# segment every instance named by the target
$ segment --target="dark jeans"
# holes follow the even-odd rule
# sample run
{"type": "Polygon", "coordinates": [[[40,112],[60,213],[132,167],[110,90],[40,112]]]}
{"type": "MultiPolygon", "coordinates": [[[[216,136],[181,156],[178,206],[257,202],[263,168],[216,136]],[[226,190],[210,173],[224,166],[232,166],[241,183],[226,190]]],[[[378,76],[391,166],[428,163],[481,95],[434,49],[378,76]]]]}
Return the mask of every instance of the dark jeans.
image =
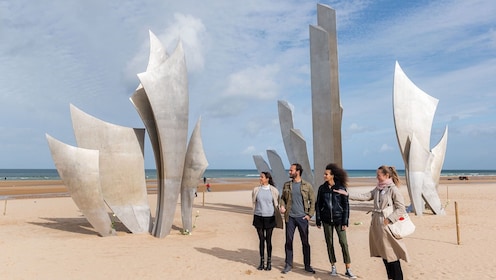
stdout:
{"type": "Polygon", "coordinates": [[[307,220],[302,217],[295,218],[293,217],[289,217],[286,223],[286,236],[285,251],[286,257],[285,261],[287,265],[293,266],[293,241],[296,228],[298,228],[299,233],[302,244],[303,253],[304,259],[304,263],[305,267],[310,267],[310,247],[308,235],[309,231],[309,224],[307,220]]]}

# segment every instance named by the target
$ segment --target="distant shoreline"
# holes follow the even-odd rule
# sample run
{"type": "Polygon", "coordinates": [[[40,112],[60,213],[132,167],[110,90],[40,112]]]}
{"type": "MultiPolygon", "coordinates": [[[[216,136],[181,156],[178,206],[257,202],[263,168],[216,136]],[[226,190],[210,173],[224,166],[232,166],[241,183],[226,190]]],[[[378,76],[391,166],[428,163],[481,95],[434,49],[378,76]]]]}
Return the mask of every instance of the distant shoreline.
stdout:
{"type": "MultiPolygon", "coordinates": [[[[0,182],[0,200],[11,199],[37,198],[60,197],[64,197],[69,196],[68,191],[62,180],[4,180],[0,182]]],[[[212,191],[216,192],[221,191],[229,191],[250,190],[259,184],[259,179],[252,177],[250,178],[208,178],[212,191]]],[[[441,176],[439,186],[454,184],[467,184],[470,182],[475,182],[480,184],[489,183],[496,183],[496,176],[466,176],[467,180],[460,180],[459,176],[441,176]]],[[[353,177],[349,177],[349,187],[374,187],[376,183],[376,179],[372,177],[365,177],[361,178],[353,177]]],[[[149,194],[156,194],[157,187],[157,183],[156,179],[149,179],[147,182],[147,190],[149,194]]],[[[198,192],[205,191],[205,186],[201,180],[198,182],[198,192]]],[[[399,179],[404,183],[404,176],[399,179]]]]}

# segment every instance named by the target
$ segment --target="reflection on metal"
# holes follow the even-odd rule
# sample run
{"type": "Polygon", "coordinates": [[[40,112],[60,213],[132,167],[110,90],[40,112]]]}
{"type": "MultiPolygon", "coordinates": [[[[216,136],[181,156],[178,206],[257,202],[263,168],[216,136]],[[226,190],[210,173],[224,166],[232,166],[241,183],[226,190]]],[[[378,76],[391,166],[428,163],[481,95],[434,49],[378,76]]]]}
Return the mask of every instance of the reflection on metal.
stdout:
{"type": "Polygon", "coordinates": [[[310,47],[311,69],[312,105],[313,143],[314,169],[314,173],[319,175],[324,174],[325,166],[329,163],[335,163],[342,167],[343,166],[342,153],[342,140],[341,131],[343,110],[340,99],[338,67],[338,53],[336,23],[336,14],[335,10],[325,5],[317,4],[317,26],[310,25],[310,47]]]}
{"type": "Polygon", "coordinates": [[[201,120],[199,119],[191,135],[187,150],[181,188],[181,211],[183,227],[184,232],[192,232],[192,211],[195,194],[199,180],[202,176],[208,165],[208,161],[204,152],[203,145],[201,138],[200,127],[201,120]]]}
{"type": "Polygon", "coordinates": [[[47,134],[46,136],[55,165],[60,176],[68,190],[74,202],[81,211],[88,221],[101,236],[106,236],[117,235],[112,226],[111,220],[107,211],[100,185],[99,156],[99,151],[95,150],[80,148],[68,145],[59,141],[47,134]]]}
{"type": "Polygon", "coordinates": [[[121,222],[133,233],[144,233],[150,231],[151,212],[148,204],[144,166],[144,129],[136,129],[120,126],[105,122],[86,113],[71,104],[70,108],[75,136],[78,147],[99,151],[99,167],[101,187],[104,199],[107,204],[121,222]]]}
{"type": "Polygon", "coordinates": [[[412,206],[416,215],[421,215],[424,209],[422,199],[426,202],[431,210],[436,214],[444,214],[437,191],[437,187],[445,155],[447,144],[447,128],[439,144],[430,152],[430,146],[431,128],[438,100],[430,96],[417,87],[405,74],[396,61],[394,77],[393,102],[393,107],[395,126],[398,142],[405,166],[405,174],[410,197],[412,202],[412,206]]]}

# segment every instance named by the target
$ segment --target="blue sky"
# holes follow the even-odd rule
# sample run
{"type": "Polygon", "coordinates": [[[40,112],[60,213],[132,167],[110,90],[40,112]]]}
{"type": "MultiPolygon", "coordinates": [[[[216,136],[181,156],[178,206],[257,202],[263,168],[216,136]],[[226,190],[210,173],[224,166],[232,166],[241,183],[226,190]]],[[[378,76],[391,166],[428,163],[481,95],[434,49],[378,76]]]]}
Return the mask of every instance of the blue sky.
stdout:
{"type": "MultiPolygon", "coordinates": [[[[190,104],[190,132],[198,118],[202,118],[202,136],[210,168],[255,168],[251,155],[260,154],[266,158],[266,149],[276,149],[289,168],[278,123],[277,100],[287,100],[294,108],[295,127],[301,130],[306,139],[310,155],[312,141],[309,42],[309,24],[316,24],[316,1],[285,0],[149,1],[22,1],[0,1],[0,107],[0,168],[54,168],[45,133],[71,145],[75,145],[69,109],[69,103],[104,121],[128,127],[144,127],[129,98],[139,83],[136,73],[145,72],[149,51],[148,30],[153,31],[171,53],[180,36],[184,44],[188,69],[190,104]]],[[[439,100],[432,129],[431,148],[439,141],[446,125],[449,129],[447,153],[443,169],[496,169],[496,2],[491,0],[451,1],[321,1],[337,11],[339,69],[341,101],[344,109],[342,134],[344,167],[348,169],[374,169],[382,164],[394,165],[400,169],[404,168],[395,134],[392,109],[392,86],[395,61],[399,62],[405,73],[418,87],[439,100]]],[[[148,137],[145,149],[146,168],[155,168],[148,137]]]]}

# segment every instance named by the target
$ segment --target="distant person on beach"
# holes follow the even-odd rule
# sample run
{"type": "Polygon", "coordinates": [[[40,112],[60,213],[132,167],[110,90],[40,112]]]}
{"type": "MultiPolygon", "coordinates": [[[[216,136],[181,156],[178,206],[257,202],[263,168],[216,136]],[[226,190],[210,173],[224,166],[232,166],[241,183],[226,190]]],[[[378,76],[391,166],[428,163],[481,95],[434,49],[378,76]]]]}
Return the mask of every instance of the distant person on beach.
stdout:
{"type": "Polygon", "coordinates": [[[316,202],[316,224],[319,229],[323,226],[325,241],[326,241],[328,257],[331,264],[331,276],[338,276],[336,266],[336,257],[334,248],[333,235],[335,229],[341,249],[346,270],[345,274],[348,278],[355,279],[356,277],[351,271],[351,260],[348,248],[346,229],[349,227],[349,205],[348,196],[338,193],[337,190],[342,190],[346,191],[348,180],[348,176],[345,170],[336,165],[331,163],[326,166],[324,174],[324,178],[325,182],[319,187],[316,202]]]}
{"type": "MultiPolygon", "coordinates": [[[[359,194],[349,193],[349,199],[353,200],[366,201],[373,200],[372,219],[369,232],[369,237],[370,257],[382,257],[387,273],[388,279],[397,280],[402,280],[403,276],[400,259],[408,262],[409,258],[406,246],[402,239],[395,239],[386,224],[397,222],[400,217],[406,213],[404,199],[398,188],[400,181],[395,167],[383,165],[378,168],[376,172],[376,176],[378,181],[377,186],[372,190],[363,194],[359,194]],[[392,201],[393,213],[384,218],[384,211],[388,206],[389,201],[392,201]]],[[[339,193],[346,194],[347,192],[340,190],[339,193]]]]}
{"type": "Polygon", "coordinates": [[[301,176],[303,171],[302,166],[298,163],[293,163],[290,168],[289,173],[291,180],[285,183],[282,190],[280,211],[285,217],[286,227],[285,256],[285,266],[281,273],[285,274],[291,271],[293,266],[293,241],[296,228],[298,228],[299,233],[302,244],[305,272],[316,273],[311,266],[309,236],[309,222],[315,211],[315,196],[312,185],[308,182],[302,180],[301,176]]]}
{"type": "Polygon", "coordinates": [[[207,183],[206,186],[207,192],[210,192],[211,190],[211,188],[210,183],[207,183]]]}
{"type": "Polygon", "coordinates": [[[272,240],[272,235],[274,227],[282,228],[282,218],[279,212],[279,191],[274,187],[274,183],[271,174],[268,172],[260,172],[260,185],[254,188],[252,194],[252,199],[254,211],[253,225],[257,231],[259,239],[259,244],[260,264],[257,269],[260,270],[271,270],[272,240]],[[265,244],[267,249],[267,261],[266,266],[264,261],[265,251],[265,244]]]}
{"type": "Polygon", "coordinates": [[[206,183],[207,178],[205,177],[203,177],[203,181],[205,185],[206,183]]]}

